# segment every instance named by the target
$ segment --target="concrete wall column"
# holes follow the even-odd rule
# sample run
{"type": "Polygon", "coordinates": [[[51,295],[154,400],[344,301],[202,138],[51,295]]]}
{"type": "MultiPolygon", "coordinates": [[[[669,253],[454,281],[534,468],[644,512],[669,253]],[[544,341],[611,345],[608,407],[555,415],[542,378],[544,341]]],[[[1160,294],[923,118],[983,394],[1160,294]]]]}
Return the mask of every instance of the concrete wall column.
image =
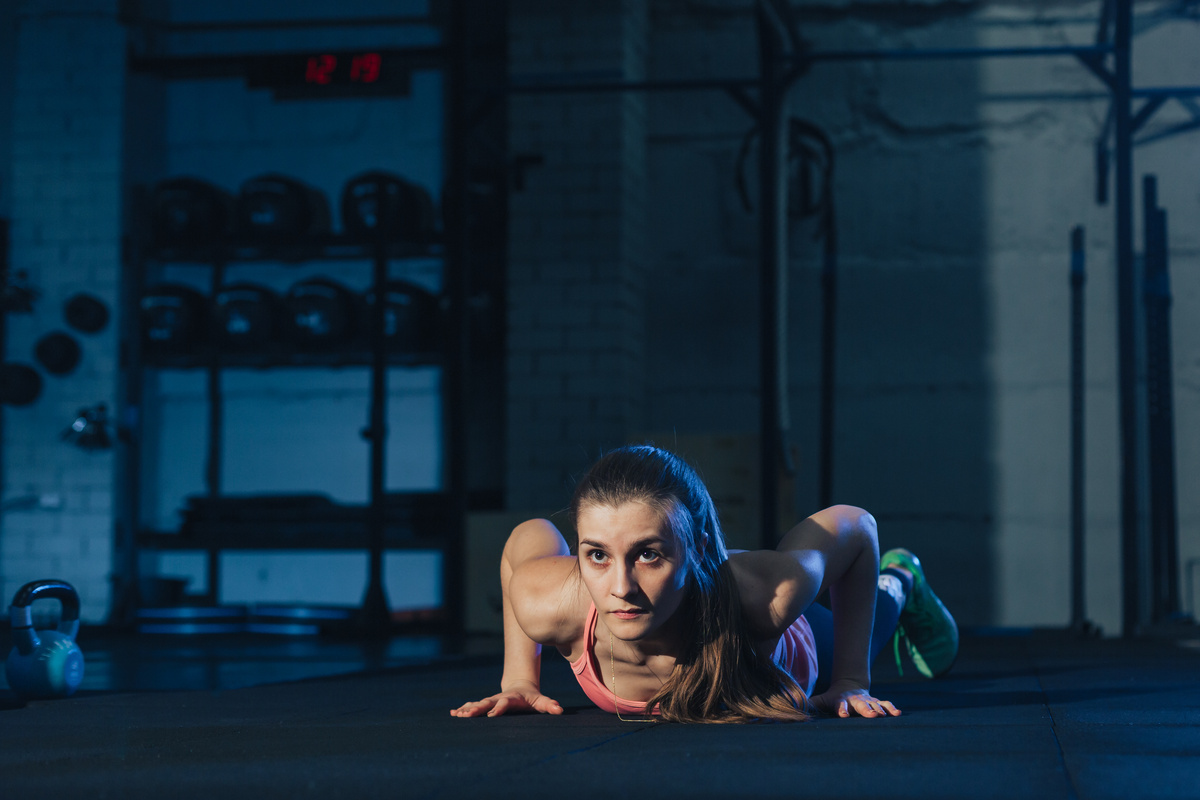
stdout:
{"type": "MultiPolygon", "coordinates": [[[[525,170],[510,202],[508,393],[509,397],[507,502],[512,509],[557,508],[565,505],[573,480],[604,449],[621,444],[641,423],[643,379],[645,221],[646,213],[646,97],[636,93],[514,95],[510,107],[510,148],[513,155],[541,161],[525,170]]],[[[531,0],[510,3],[510,74],[514,80],[551,81],[574,77],[593,80],[637,80],[645,75],[647,19],[646,0],[596,0],[584,6],[531,0]]]]}

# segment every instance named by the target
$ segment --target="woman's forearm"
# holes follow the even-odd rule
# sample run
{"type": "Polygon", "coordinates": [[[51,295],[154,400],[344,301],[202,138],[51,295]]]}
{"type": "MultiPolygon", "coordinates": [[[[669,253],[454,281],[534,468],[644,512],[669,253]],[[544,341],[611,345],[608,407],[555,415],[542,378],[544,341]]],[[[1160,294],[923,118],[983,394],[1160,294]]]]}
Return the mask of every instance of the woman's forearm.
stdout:
{"type": "Polygon", "coordinates": [[[851,680],[869,686],[869,654],[874,616],[879,554],[875,520],[868,512],[852,506],[835,506],[814,514],[791,530],[781,541],[778,550],[808,554],[802,558],[810,565],[808,569],[820,586],[813,590],[818,594],[825,589],[829,590],[834,630],[832,680],[851,680]]]}
{"type": "Polygon", "coordinates": [[[870,644],[874,619],[879,556],[873,520],[865,522],[846,543],[857,550],[844,573],[830,581],[829,588],[834,630],[834,648],[831,680],[835,682],[842,680],[852,681],[867,689],[870,685],[870,644]]]}
{"type": "MultiPolygon", "coordinates": [[[[502,678],[502,689],[507,690],[515,684],[530,684],[535,688],[540,686],[541,645],[529,635],[519,621],[514,602],[513,574],[524,565],[542,558],[569,554],[569,549],[559,530],[546,519],[534,519],[517,526],[509,537],[502,554],[500,568],[505,656],[502,678]]],[[[527,616],[530,606],[527,590],[522,608],[527,616]]]]}
{"type": "Polygon", "coordinates": [[[507,547],[501,561],[502,608],[504,641],[504,663],[501,684],[502,691],[506,691],[518,684],[531,684],[536,688],[540,688],[540,675],[541,645],[531,640],[517,621],[510,596],[510,583],[513,570],[508,558],[507,547]]]}

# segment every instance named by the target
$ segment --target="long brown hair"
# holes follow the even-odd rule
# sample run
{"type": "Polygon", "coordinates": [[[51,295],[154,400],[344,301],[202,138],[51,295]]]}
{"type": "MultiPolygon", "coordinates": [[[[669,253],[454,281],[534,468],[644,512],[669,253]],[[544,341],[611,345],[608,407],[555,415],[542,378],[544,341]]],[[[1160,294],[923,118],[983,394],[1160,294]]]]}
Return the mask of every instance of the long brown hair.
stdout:
{"type": "Polygon", "coordinates": [[[755,647],[744,618],[716,510],[706,486],[694,470],[679,457],[657,447],[640,445],[620,448],[603,455],[577,485],[570,509],[574,521],[582,507],[597,506],[615,508],[629,502],[642,502],[657,511],[689,560],[686,595],[677,613],[687,615],[683,621],[690,632],[687,648],[677,659],[676,666],[657,694],[647,702],[647,709],[658,705],[664,721],[738,723],[762,720],[808,720],[808,700],[802,688],[766,654],[755,647]]]}

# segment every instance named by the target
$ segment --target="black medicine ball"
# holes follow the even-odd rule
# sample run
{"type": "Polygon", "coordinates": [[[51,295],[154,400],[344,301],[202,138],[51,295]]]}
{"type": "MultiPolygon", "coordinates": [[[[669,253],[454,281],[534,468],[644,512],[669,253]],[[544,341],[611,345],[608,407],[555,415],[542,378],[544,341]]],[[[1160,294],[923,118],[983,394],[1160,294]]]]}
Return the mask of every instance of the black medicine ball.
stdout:
{"type": "Polygon", "coordinates": [[[0,404],[16,406],[26,406],[31,404],[40,396],[43,384],[40,374],[30,366],[17,363],[0,363],[0,404]]]}
{"type": "Polygon", "coordinates": [[[271,244],[285,244],[328,233],[330,226],[330,213],[328,200],[320,190],[293,178],[277,174],[265,174],[248,180],[242,185],[236,204],[236,227],[238,235],[247,241],[271,244]]]}
{"type": "Polygon", "coordinates": [[[252,349],[263,346],[274,340],[279,329],[280,301],[277,294],[267,287],[251,283],[233,283],[220,288],[213,298],[214,325],[213,336],[218,343],[232,349],[252,349]]]}
{"type": "MultiPolygon", "coordinates": [[[[438,298],[426,289],[407,281],[395,280],[387,283],[384,290],[384,339],[393,351],[403,353],[416,353],[427,352],[435,348],[439,334],[438,298]]],[[[369,320],[373,318],[373,309],[376,293],[371,289],[365,294],[369,320]]]]}
{"type": "Polygon", "coordinates": [[[284,300],[285,310],[285,329],[292,342],[303,348],[321,348],[344,344],[353,337],[356,329],[357,304],[355,295],[345,286],[326,278],[315,278],[299,282],[290,288],[284,300]]]}
{"type": "Polygon", "coordinates": [[[105,328],[109,320],[110,314],[107,305],[97,297],[83,292],[72,296],[64,304],[64,317],[69,327],[81,332],[92,334],[97,333],[105,328]]]}
{"type": "Polygon", "coordinates": [[[152,226],[156,245],[164,247],[191,247],[220,244],[229,231],[233,204],[232,194],[209,182],[189,177],[178,177],[162,181],[154,188],[151,199],[152,226]]]}
{"type": "Polygon", "coordinates": [[[347,235],[360,240],[371,240],[379,238],[389,241],[400,241],[420,244],[430,242],[435,236],[435,211],[431,195],[424,187],[391,173],[376,170],[367,172],[350,180],[344,188],[341,200],[341,210],[343,227],[347,235]]]}
{"type": "Polygon", "coordinates": [[[35,345],[35,358],[49,374],[61,376],[69,374],[75,370],[81,359],[81,348],[74,338],[64,332],[53,332],[40,338],[35,345]]]}
{"type": "Polygon", "coordinates": [[[175,284],[161,284],[148,288],[140,301],[143,345],[151,352],[166,354],[184,354],[192,352],[205,338],[207,331],[205,320],[206,301],[204,295],[191,287],[175,284]]]}

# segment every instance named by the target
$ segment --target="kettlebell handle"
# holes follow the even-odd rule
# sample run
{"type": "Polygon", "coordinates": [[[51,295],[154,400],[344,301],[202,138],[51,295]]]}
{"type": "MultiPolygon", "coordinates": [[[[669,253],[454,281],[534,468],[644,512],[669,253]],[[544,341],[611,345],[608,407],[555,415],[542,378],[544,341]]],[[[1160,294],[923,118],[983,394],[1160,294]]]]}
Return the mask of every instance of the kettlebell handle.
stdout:
{"type": "Polygon", "coordinates": [[[74,587],[64,581],[56,580],[32,581],[20,588],[14,597],[10,609],[10,620],[15,642],[24,655],[27,646],[30,652],[38,647],[39,641],[33,629],[32,604],[34,600],[44,598],[56,598],[61,602],[62,608],[58,631],[73,640],[78,633],[80,612],[80,599],[74,587]]]}

